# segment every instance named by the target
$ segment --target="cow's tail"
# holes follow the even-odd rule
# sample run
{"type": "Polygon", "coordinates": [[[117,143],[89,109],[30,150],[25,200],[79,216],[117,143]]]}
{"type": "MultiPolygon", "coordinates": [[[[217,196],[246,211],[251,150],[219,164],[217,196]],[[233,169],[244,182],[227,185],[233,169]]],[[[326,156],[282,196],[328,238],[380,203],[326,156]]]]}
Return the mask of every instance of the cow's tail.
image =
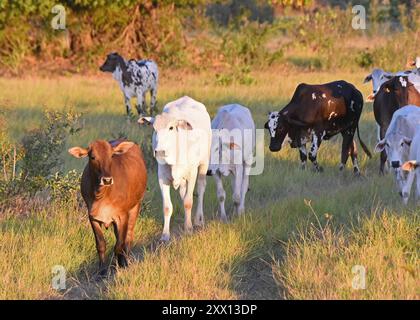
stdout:
{"type": "Polygon", "coordinates": [[[357,130],[357,134],[360,144],[362,148],[369,158],[372,158],[372,155],[370,151],[363,141],[362,140],[360,136],[359,128],[359,124],[358,123],[356,128],[357,130]]]}

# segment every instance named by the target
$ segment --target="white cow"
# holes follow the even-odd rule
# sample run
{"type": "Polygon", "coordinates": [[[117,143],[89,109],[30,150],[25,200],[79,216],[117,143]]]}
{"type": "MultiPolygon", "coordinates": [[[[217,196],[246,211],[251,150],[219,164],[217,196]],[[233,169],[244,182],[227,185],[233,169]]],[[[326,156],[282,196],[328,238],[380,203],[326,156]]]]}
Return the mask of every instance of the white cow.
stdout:
{"type": "Polygon", "coordinates": [[[403,195],[405,195],[408,201],[411,192],[411,188],[416,176],[416,185],[417,183],[416,192],[416,198],[418,202],[420,198],[420,125],[415,127],[415,134],[412,140],[410,149],[409,158],[410,160],[404,163],[402,167],[403,171],[408,171],[408,175],[407,182],[403,189],[403,195]]]}
{"type": "MultiPolygon", "coordinates": [[[[372,73],[367,76],[364,80],[364,83],[368,83],[368,82],[372,81],[373,91],[374,92],[367,97],[367,102],[369,102],[373,101],[382,84],[389,80],[395,76],[408,76],[415,75],[420,76],[420,72],[416,69],[404,71],[400,71],[393,73],[385,71],[381,69],[373,69],[372,73]]],[[[411,78],[410,82],[415,81],[419,81],[415,78],[411,78]]]]}
{"type": "Polygon", "coordinates": [[[407,175],[401,171],[401,165],[406,162],[409,158],[410,143],[414,135],[416,126],[420,124],[420,107],[413,105],[408,105],[398,110],[394,113],[390,124],[384,138],[380,141],[379,141],[375,147],[375,152],[382,152],[385,148],[390,166],[395,169],[394,170],[397,183],[400,193],[403,197],[403,201],[406,203],[409,199],[403,193],[403,189],[407,181],[407,175]]]}
{"type": "Polygon", "coordinates": [[[227,176],[232,174],[232,181],[234,212],[241,216],[245,209],[245,198],[249,183],[249,178],[250,170],[254,161],[253,153],[255,146],[255,125],[251,113],[248,108],[237,104],[229,104],[221,107],[212,122],[213,135],[211,153],[211,159],[209,169],[210,174],[214,176],[217,188],[217,195],[220,208],[221,220],[227,221],[225,206],[226,193],[223,187],[222,176],[227,176]]]}
{"type": "Polygon", "coordinates": [[[170,220],[173,210],[170,194],[170,185],[178,189],[183,202],[185,213],[184,229],[186,233],[191,233],[193,229],[191,221],[191,212],[193,204],[193,192],[197,180],[198,201],[194,223],[197,226],[204,226],[203,200],[206,184],[206,176],[209,164],[212,132],[210,118],[205,106],[189,97],[186,96],[165,105],[162,113],[155,118],[149,117],[143,117],[139,119],[139,123],[153,124],[154,131],[153,136],[153,145],[154,155],[158,163],[158,179],[163,201],[164,225],[161,241],[170,241],[170,220]]]}

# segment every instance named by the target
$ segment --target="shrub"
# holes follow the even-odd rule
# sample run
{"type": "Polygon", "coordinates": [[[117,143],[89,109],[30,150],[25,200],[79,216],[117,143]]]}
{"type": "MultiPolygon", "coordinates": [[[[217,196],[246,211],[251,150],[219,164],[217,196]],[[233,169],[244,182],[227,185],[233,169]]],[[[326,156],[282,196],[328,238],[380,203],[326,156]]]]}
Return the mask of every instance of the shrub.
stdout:
{"type": "Polygon", "coordinates": [[[362,51],[356,56],[356,62],[360,67],[364,68],[372,66],[374,62],[373,57],[373,55],[368,51],[364,51],[366,50],[362,51]]]}
{"type": "Polygon", "coordinates": [[[64,174],[57,172],[52,176],[48,179],[46,184],[50,190],[50,194],[53,200],[61,202],[68,202],[77,198],[78,193],[80,189],[81,174],[75,170],[72,170],[64,174]]]}
{"type": "Polygon", "coordinates": [[[61,169],[61,164],[60,156],[64,149],[68,136],[73,134],[81,129],[76,126],[80,115],[71,111],[68,112],[48,111],[45,114],[45,122],[42,127],[29,133],[23,138],[22,143],[24,151],[24,156],[22,160],[22,170],[25,177],[47,177],[53,173],[61,169]]]}

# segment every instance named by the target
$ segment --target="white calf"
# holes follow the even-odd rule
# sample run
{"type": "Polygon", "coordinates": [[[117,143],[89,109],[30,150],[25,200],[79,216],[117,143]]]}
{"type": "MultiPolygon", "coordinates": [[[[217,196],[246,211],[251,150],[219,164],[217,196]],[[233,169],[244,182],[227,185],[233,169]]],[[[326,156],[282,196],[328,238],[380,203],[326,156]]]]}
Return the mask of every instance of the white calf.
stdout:
{"type": "Polygon", "coordinates": [[[249,175],[251,167],[254,161],[253,152],[255,145],[255,125],[249,109],[238,104],[231,104],[219,108],[218,112],[212,123],[213,135],[209,171],[215,178],[217,189],[217,195],[220,208],[221,220],[227,221],[225,206],[226,193],[223,187],[222,176],[227,176],[232,174],[232,183],[234,210],[239,216],[245,211],[245,198],[249,183],[249,175]]]}
{"type": "Polygon", "coordinates": [[[403,201],[407,202],[408,200],[403,193],[403,189],[407,181],[407,175],[401,171],[401,165],[406,162],[409,158],[410,143],[414,135],[416,126],[420,124],[420,108],[413,105],[408,105],[398,110],[394,113],[390,124],[384,138],[378,142],[375,148],[375,152],[382,152],[385,148],[390,166],[394,169],[396,180],[400,193],[403,197],[403,201]]]}
{"type": "Polygon", "coordinates": [[[158,179],[163,201],[164,225],[161,241],[170,241],[170,221],[173,210],[170,194],[170,185],[178,189],[183,202],[185,213],[184,229],[186,233],[191,233],[193,229],[191,221],[191,212],[193,204],[193,191],[197,180],[198,202],[194,223],[198,226],[204,226],[203,200],[206,183],[206,175],[209,163],[212,132],[210,118],[205,106],[189,97],[184,97],[169,103],[164,108],[162,113],[155,118],[143,117],[138,120],[140,124],[146,123],[153,124],[154,131],[153,136],[153,145],[154,155],[158,163],[158,179]]]}
{"type": "Polygon", "coordinates": [[[412,185],[416,176],[416,185],[417,183],[416,192],[416,198],[418,202],[420,198],[420,126],[416,126],[415,134],[411,142],[410,152],[409,157],[410,160],[404,163],[402,167],[403,171],[408,171],[408,175],[407,182],[403,189],[403,194],[406,198],[408,202],[410,196],[411,190],[412,185]]]}

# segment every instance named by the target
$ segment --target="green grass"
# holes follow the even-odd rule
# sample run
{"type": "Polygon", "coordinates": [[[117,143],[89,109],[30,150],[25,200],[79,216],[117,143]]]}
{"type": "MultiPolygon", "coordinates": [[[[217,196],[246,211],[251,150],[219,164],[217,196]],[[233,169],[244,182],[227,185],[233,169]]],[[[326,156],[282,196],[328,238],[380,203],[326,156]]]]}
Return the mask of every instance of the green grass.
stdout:
{"type": "MultiPolygon", "coordinates": [[[[322,174],[300,170],[297,151],[287,148],[275,154],[268,151],[266,138],[264,174],[251,178],[246,215],[226,225],[219,222],[214,181],[209,177],[205,200],[206,228],[189,237],[182,234],[183,214],[178,195],[173,191],[174,212],[171,228],[175,237],[168,246],[157,246],[156,242],[162,227],[161,200],[154,167],[151,165],[146,199],[147,209],[140,215],[136,228],[134,248],[130,266],[102,283],[91,280],[97,262],[92,231],[88,223],[85,210],[73,205],[58,207],[49,203],[43,209],[23,203],[24,210],[10,209],[0,214],[0,297],[32,299],[44,298],[181,299],[228,299],[249,298],[253,299],[348,298],[418,298],[419,285],[409,277],[418,276],[418,250],[414,244],[418,237],[418,215],[413,203],[404,208],[397,193],[391,176],[379,177],[378,172],[378,155],[369,160],[360,149],[359,157],[363,178],[354,178],[350,165],[344,173],[338,173],[341,138],[335,138],[321,145],[319,161],[325,170],[322,174]],[[354,264],[366,265],[369,280],[367,289],[362,292],[352,290],[348,280],[352,277],[351,269],[354,264]],[[68,270],[68,290],[60,293],[51,288],[51,268],[58,263],[68,270]],[[331,230],[326,241],[316,230],[331,230]],[[327,267],[326,275],[318,276],[327,267]]],[[[83,130],[71,137],[68,146],[85,146],[96,138],[110,139],[123,133],[135,141],[148,146],[152,130],[127,122],[120,90],[116,83],[109,78],[72,77],[51,79],[32,78],[24,79],[0,79],[0,108],[7,108],[8,128],[14,140],[19,141],[26,131],[38,127],[44,109],[73,109],[82,113],[83,130]]],[[[250,107],[258,128],[263,128],[267,111],[278,110],[287,102],[299,82],[317,83],[343,79],[353,83],[367,96],[372,87],[362,84],[365,72],[336,74],[265,71],[253,74],[257,82],[250,86],[233,85],[224,87],[216,84],[214,75],[210,73],[195,75],[163,72],[158,97],[159,110],[169,101],[186,94],[204,103],[213,117],[221,104],[237,102],[250,107]]],[[[361,123],[361,135],[372,151],[376,138],[376,131],[371,104],[366,104],[361,123]]],[[[72,158],[63,151],[62,159],[66,170],[75,169],[81,171],[86,161],[72,158]]],[[[107,230],[109,252],[114,241],[112,232],[107,230]]],[[[232,206],[228,195],[228,210],[232,206]]],[[[230,194],[228,182],[225,189],[230,194]]]]}

